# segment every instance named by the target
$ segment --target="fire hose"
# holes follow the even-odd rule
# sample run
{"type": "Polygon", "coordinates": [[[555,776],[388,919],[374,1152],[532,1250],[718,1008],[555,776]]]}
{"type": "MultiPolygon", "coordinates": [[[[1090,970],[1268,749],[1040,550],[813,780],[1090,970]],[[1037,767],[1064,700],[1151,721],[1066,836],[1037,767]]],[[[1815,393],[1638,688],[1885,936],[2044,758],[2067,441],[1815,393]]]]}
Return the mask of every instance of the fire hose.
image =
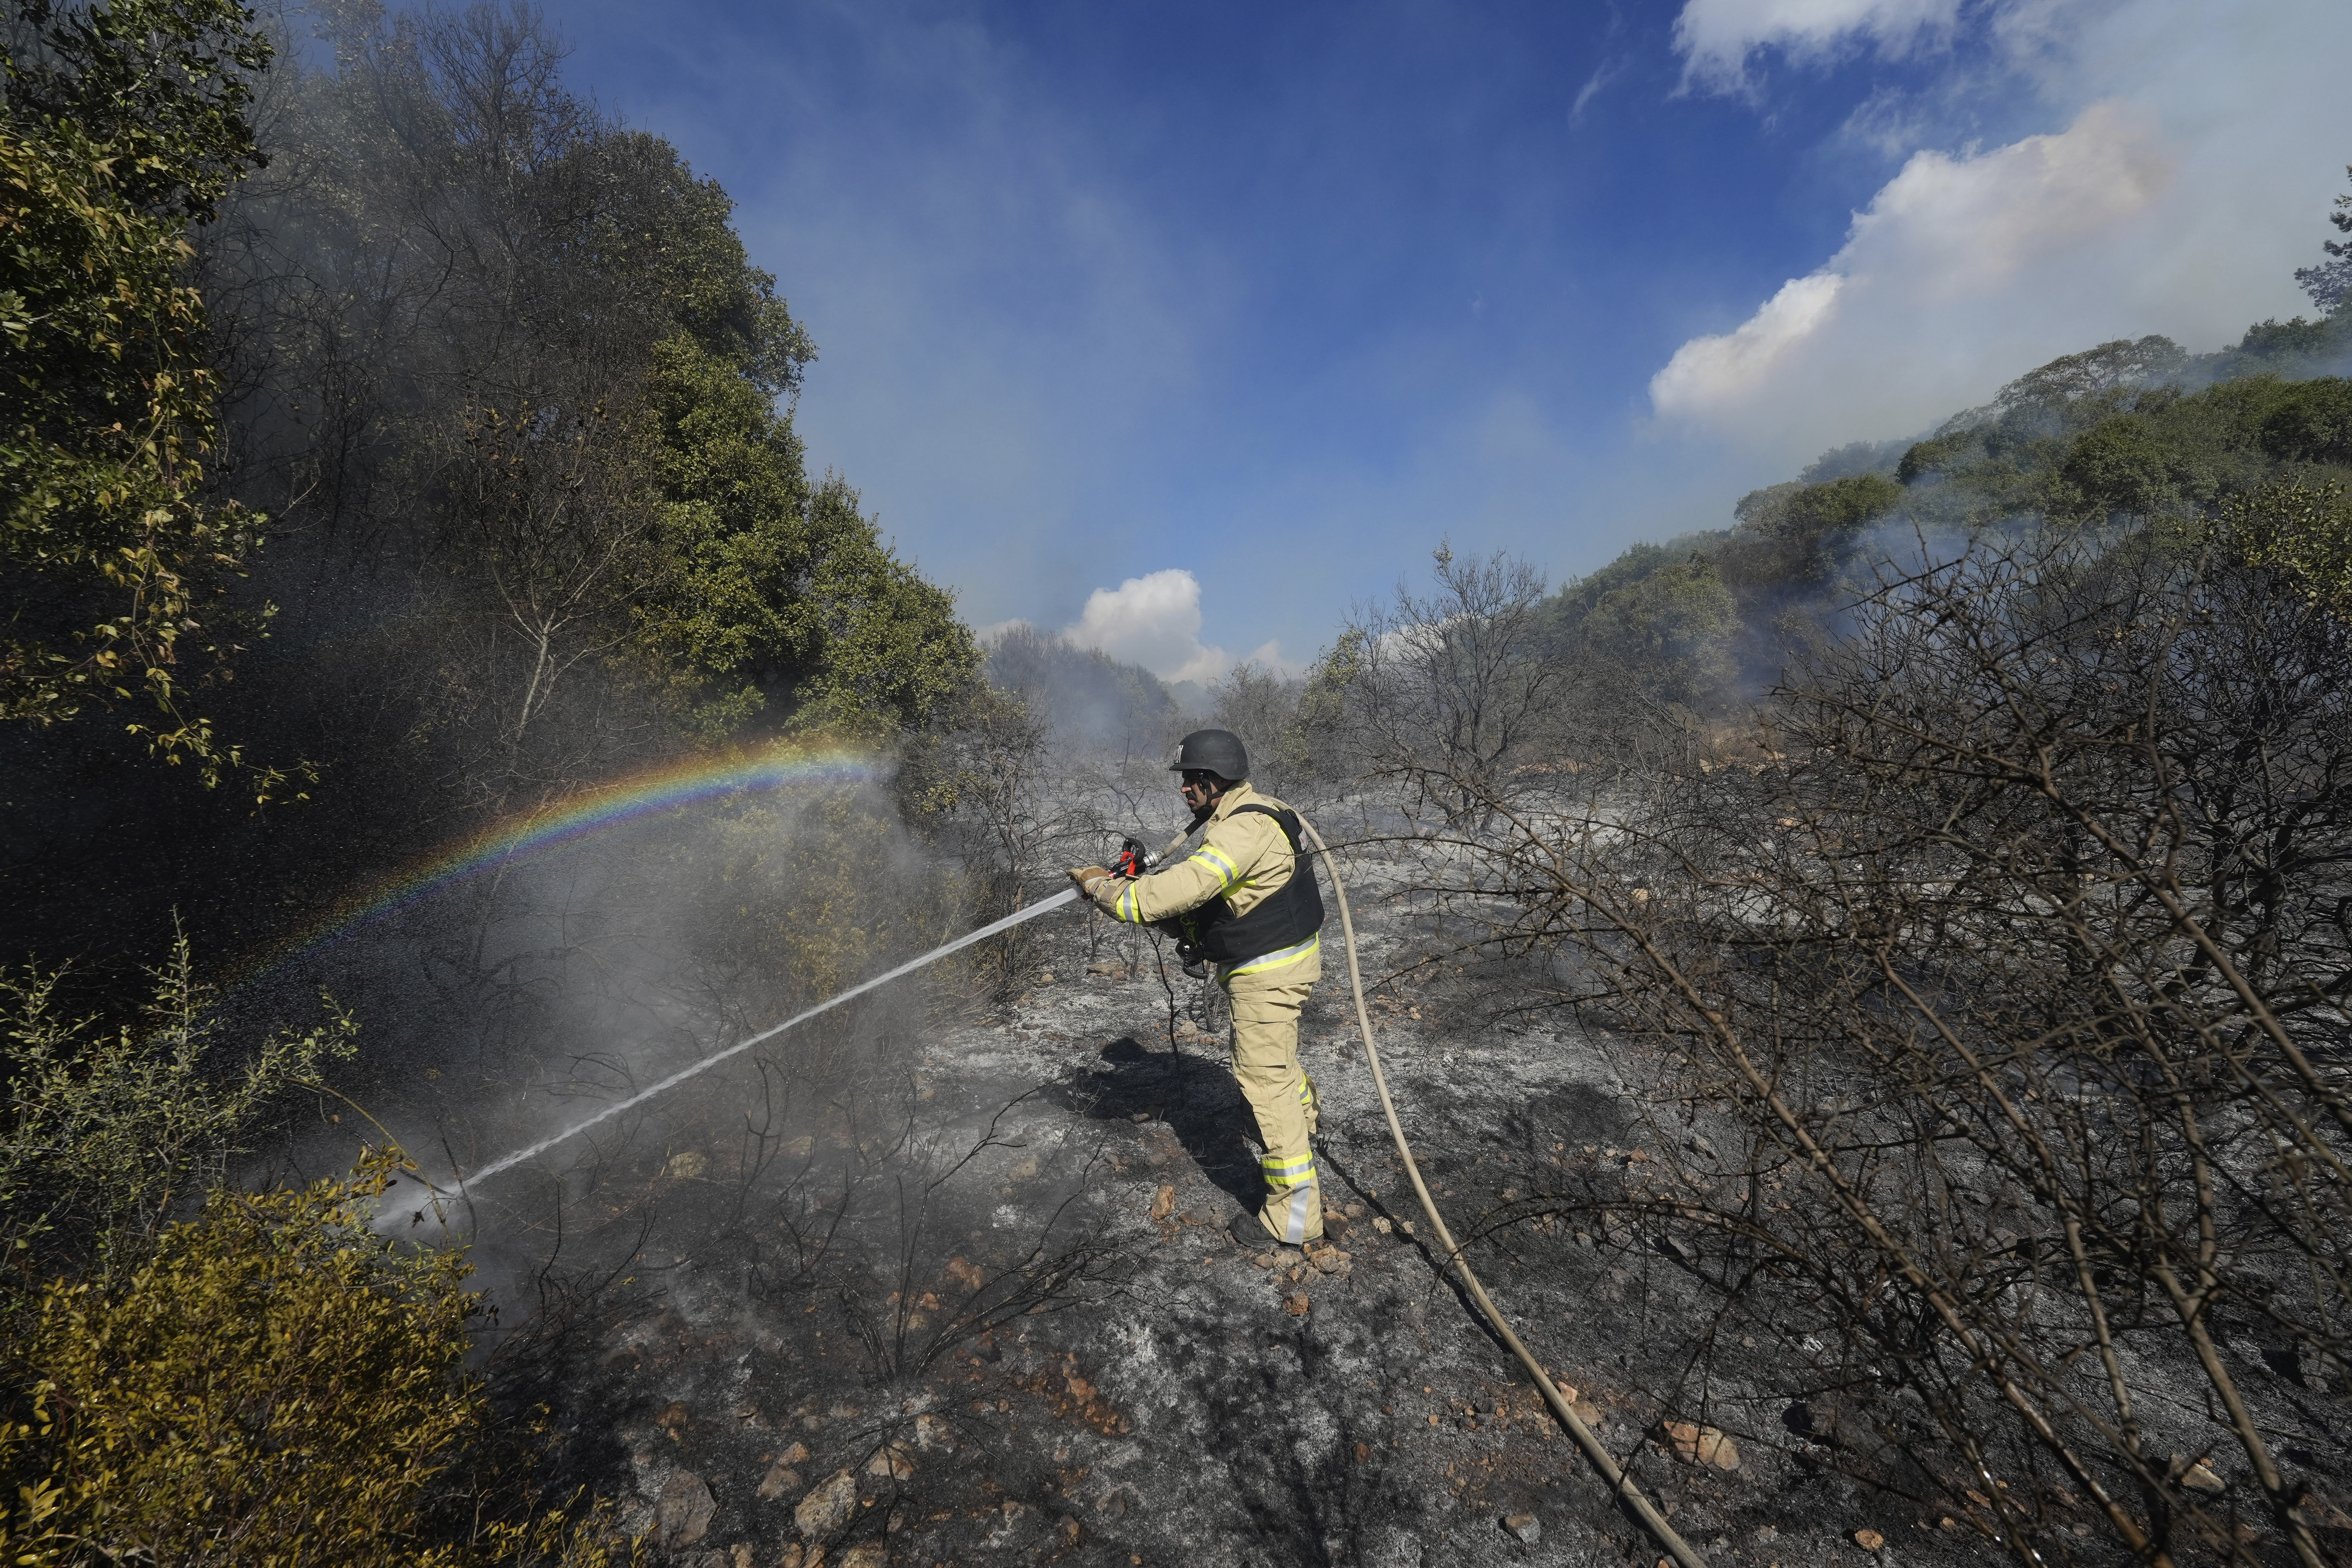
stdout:
{"type": "Polygon", "coordinates": [[[1550,1410],[1622,1504],[1629,1509],[1679,1568],[1706,1568],[1704,1560],[1679,1535],[1604,1447],[1509,1325],[1486,1291],[1437,1209],[1403,1131],[1380,1060],[1362,982],[1349,903],[1333,856],[1312,825],[1301,816],[1300,824],[1329,873],[1339,910],[1350,984],[1368,1063],[1397,1152],[1444,1260],[1483,1317],[1536,1384],[1550,1410]]]}
{"type": "MultiPolygon", "coordinates": [[[[1381,1067],[1362,982],[1350,907],[1335,859],[1314,826],[1302,816],[1299,822],[1330,876],[1340,915],[1350,984],[1367,1060],[1391,1137],[1444,1260],[1482,1316],[1536,1384],[1549,1409],[1622,1504],[1632,1511],[1678,1568],[1707,1568],[1704,1561],[1680,1536],[1620,1466],[1517,1336],[1489,1296],[1434,1204],[1406,1138],[1381,1067]]],[[[1041,900],[862,983],[667,1076],[570,1127],[457,1178],[461,1190],[500,1173],[818,1016],[941,958],[1070,902],[1079,895],[1073,888],[1041,900]]],[[[1118,858],[1118,874],[1140,876],[1159,860],[1130,840],[1118,858]]],[[[1189,827],[1170,842],[1162,856],[1182,844],[1194,829],[1189,827]]]]}

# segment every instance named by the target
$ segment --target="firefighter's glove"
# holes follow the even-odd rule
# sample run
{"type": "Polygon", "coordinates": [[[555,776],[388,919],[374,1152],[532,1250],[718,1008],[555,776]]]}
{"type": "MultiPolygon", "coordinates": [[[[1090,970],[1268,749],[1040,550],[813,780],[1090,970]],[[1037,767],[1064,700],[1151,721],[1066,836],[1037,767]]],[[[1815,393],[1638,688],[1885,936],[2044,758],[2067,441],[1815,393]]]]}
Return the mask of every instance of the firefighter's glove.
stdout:
{"type": "Polygon", "coordinates": [[[1097,900],[1098,889],[1102,883],[1109,879],[1112,874],[1106,868],[1099,866],[1088,866],[1070,869],[1067,874],[1085,898],[1092,901],[1097,900]]]}

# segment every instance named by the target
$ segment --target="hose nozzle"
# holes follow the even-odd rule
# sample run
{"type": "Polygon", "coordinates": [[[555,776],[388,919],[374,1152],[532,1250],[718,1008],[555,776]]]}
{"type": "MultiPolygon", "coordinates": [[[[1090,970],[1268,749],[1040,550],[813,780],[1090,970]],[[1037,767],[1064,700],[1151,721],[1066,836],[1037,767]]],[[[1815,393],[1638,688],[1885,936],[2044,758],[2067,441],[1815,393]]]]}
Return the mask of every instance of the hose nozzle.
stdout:
{"type": "Polygon", "coordinates": [[[1160,855],[1148,848],[1139,840],[1131,837],[1123,839],[1119,854],[1110,868],[1113,874],[1132,879],[1141,877],[1160,863],[1160,855]]]}

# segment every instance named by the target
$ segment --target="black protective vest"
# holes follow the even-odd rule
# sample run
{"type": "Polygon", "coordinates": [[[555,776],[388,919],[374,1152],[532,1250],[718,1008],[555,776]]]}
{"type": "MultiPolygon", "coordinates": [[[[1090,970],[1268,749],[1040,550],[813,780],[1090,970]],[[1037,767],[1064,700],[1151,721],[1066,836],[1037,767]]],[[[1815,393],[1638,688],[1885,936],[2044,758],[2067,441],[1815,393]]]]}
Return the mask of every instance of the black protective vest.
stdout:
{"type": "Polygon", "coordinates": [[[1202,958],[1219,964],[1242,963],[1299,943],[1318,932],[1325,914],[1311,861],[1302,847],[1302,834],[1296,812],[1253,804],[1236,807],[1232,816],[1255,813],[1273,816],[1295,855],[1291,878],[1242,916],[1235,916],[1228,900],[1223,898],[1177,919],[1181,956],[1202,958]]]}

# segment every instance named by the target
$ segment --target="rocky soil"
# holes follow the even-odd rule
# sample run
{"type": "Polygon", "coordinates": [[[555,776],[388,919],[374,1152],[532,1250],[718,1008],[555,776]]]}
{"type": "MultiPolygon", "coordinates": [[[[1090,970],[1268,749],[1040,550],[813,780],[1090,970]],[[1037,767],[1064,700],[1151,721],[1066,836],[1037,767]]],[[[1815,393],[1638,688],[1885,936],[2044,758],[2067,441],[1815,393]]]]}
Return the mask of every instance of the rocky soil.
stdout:
{"type": "MultiPolygon", "coordinates": [[[[1660,1553],[1609,1499],[1507,1355],[1433,1265],[1366,1071],[1337,948],[1306,1020],[1304,1055],[1325,1100],[1319,1151],[1335,1247],[1312,1258],[1236,1247],[1224,1233],[1257,1183],[1247,1113],[1225,1067],[1213,997],[1099,922],[1058,914],[1032,953],[1035,984],[1008,1005],[922,1030],[909,1133],[869,1165],[862,1191],[865,1284],[781,1263],[770,1232],[788,1227],[803,1258],[825,1206],[746,1210],[723,1146],[648,1166],[667,1214],[730,1213],[687,1242],[642,1226],[623,1307],[586,1315],[592,1343],[573,1346],[557,1414],[579,1477],[618,1497],[663,1561],[718,1568],[1048,1562],[1078,1564],[1651,1564],[1660,1553]]],[[[1636,1234],[1593,1235],[1543,1203],[1572,1176],[1640,1171],[1654,1156],[1611,1040],[1600,1032],[1499,1026],[1465,983],[1380,989],[1382,1055],[1423,1169],[1458,1232],[1495,1218],[1471,1253],[1490,1290],[1603,1438],[1710,1563],[1789,1565],[1976,1561],[1984,1549],[1838,1416],[1834,1403],[1713,1297],[1672,1250],[1636,1234]]],[[[824,1150],[853,1143],[837,1119],[798,1141],[814,1189],[824,1150]]],[[[1364,957],[1379,974],[1402,949],[1376,907],[1364,957]]]]}

